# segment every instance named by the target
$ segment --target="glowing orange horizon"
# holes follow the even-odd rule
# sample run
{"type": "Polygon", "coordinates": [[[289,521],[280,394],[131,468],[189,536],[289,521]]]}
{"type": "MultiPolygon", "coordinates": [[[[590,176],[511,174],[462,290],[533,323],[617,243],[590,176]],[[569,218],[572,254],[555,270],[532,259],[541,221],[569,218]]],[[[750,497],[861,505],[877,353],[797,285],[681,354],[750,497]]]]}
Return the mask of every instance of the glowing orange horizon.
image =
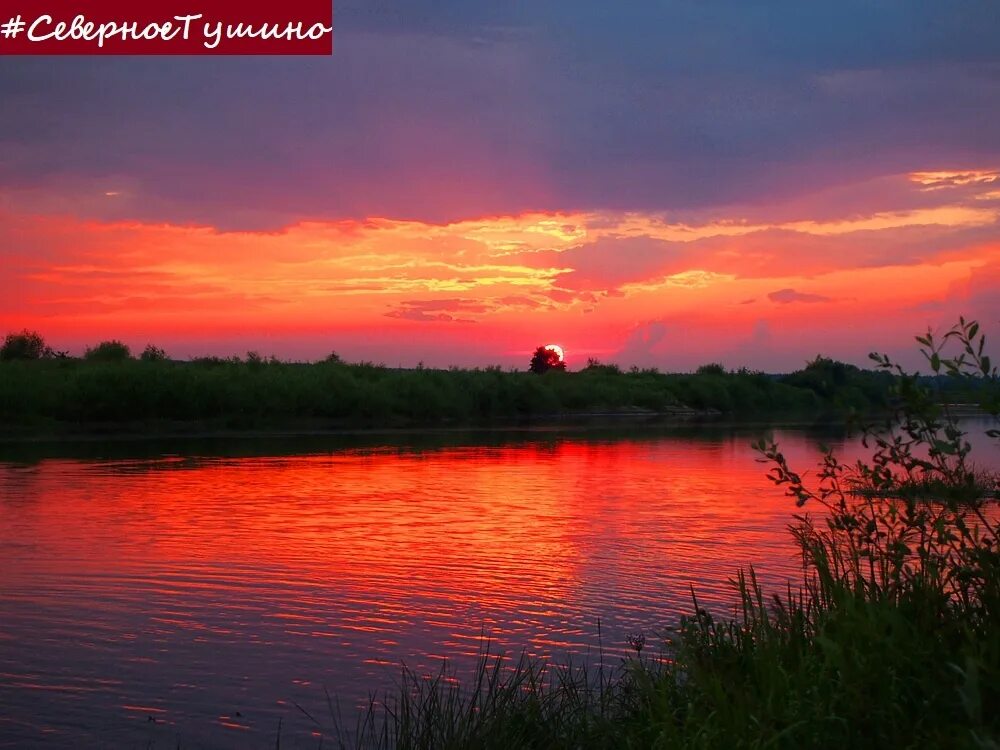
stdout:
{"type": "Polygon", "coordinates": [[[579,356],[682,369],[708,360],[767,368],[813,355],[820,344],[863,357],[870,345],[885,341],[909,342],[911,334],[963,314],[995,323],[1000,313],[989,300],[1000,298],[1000,239],[993,229],[1000,220],[995,170],[916,172],[898,177],[895,189],[917,196],[911,209],[873,207],[864,214],[847,205],[838,213],[828,197],[811,207],[799,200],[793,208],[754,209],[746,215],[670,220],[656,213],[535,212],[443,223],[378,219],[299,222],[276,232],[225,232],[209,227],[87,220],[25,211],[0,213],[0,224],[11,238],[0,254],[10,272],[0,279],[0,330],[38,329],[57,349],[77,350],[98,339],[118,337],[139,348],[150,342],[165,345],[174,356],[262,349],[289,358],[316,359],[335,349],[347,356],[405,364],[482,364],[521,361],[539,335],[558,337],[579,356]]]}

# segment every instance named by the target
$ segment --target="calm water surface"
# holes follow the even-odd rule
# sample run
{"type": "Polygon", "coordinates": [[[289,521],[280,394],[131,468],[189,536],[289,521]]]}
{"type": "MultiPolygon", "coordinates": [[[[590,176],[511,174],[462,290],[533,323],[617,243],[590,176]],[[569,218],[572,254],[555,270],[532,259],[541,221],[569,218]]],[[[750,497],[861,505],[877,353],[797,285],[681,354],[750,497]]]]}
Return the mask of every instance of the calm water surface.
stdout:
{"type": "MultiPolygon", "coordinates": [[[[787,527],[793,503],[767,482],[750,444],[753,431],[716,430],[624,436],[533,434],[413,447],[349,447],[327,438],[282,446],[270,443],[212,444],[90,446],[88,458],[68,458],[57,448],[42,456],[0,454],[0,747],[273,747],[280,718],[283,747],[317,747],[313,727],[295,703],[319,718],[327,716],[325,686],[349,714],[370,692],[392,686],[401,661],[420,670],[436,670],[445,654],[461,670],[490,637],[493,649],[558,658],[593,656],[599,637],[612,662],[623,654],[627,633],[653,634],[688,610],[692,583],[701,601],[722,612],[733,602],[727,578],[750,562],[772,586],[799,574],[787,527]]],[[[795,466],[812,465],[819,440],[792,430],[776,434],[795,466]]],[[[825,438],[850,454],[857,443],[825,438]]]]}

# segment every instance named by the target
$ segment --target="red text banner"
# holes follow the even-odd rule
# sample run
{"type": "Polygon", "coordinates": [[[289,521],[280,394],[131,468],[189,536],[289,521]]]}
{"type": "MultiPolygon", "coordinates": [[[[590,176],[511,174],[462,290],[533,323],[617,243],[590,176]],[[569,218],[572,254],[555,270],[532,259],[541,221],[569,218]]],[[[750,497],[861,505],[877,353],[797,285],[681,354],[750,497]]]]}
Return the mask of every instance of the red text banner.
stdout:
{"type": "Polygon", "coordinates": [[[248,3],[243,0],[156,0],[140,3],[117,0],[47,0],[9,0],[0,5],[0,54],[7,55],[328,55],[332,53],[333,13],[331,0],[284,0],[280,3],[248,3]]]}

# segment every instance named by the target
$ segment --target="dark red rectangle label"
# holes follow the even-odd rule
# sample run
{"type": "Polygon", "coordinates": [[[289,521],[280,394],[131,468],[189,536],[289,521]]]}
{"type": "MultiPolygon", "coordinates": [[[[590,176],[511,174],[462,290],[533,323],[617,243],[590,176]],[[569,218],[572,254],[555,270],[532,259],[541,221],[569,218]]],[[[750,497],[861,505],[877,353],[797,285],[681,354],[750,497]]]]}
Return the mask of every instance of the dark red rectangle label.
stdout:
{"type": "Polygon", "coordinates": [[[244,0],[156,0],[140,3],[117,0],[79,0],[75,2],[48,0],[14,0],[4,3],[0,15],[0,55],[328,55],[332,53],[333,13],[331,0],[284,0],[279,3],[260,2],[249,3],[244,0]]]}

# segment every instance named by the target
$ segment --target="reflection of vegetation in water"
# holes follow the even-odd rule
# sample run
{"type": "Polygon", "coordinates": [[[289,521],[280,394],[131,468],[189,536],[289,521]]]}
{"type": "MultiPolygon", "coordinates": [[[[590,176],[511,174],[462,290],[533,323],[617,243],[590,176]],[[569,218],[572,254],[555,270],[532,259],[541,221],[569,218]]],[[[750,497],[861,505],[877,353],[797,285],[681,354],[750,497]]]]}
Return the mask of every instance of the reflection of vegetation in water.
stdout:
{"type": "MultiPolygon", "coordinates": [[[[629,637],[635,655],[616,668],[550,667],[523,658],[514,665],[485,654],[471,683],[459,686],[447,672],[428,678],[405,671],[397,692],[375,701],[348,730],[331,705],[328,721],[307,714],[320,732],[336,735],[344,745],[381,748],[541,748],[918,747],[996,748],[1000,733],[1000,554],[996,508],[982,494],[935,491],[942,488],[997,481],[975,472],[964,435],[921,380],[899,371],[890,395],[892,410],[884,423],[865,432],[874,457],[847,467],[828,452],[813,488],[789,466],[777,445],[762,440],[758,445],[772,478],[803,506],[820,504],[820,516],[800,515],[791,529],[802,551],[806,574],[800,588],[768,598],[751,571],[737,576],[738,605],[734,619],[718,619],[697,605],[665,643],[660,656],[643,656],[644,636],[629,637]],[[851,491],[857,481],[879,490],[878,494],[851,491]],[[934,495],[896,490],[920,484],[934,495]]],[[[963,321],[942,343],[957,344],[966,357],[947,357],[934,339],[921,339],[933,368],[983,383],[984,405],[997,417],[997,372],[981,354],[979,329],[963,321]]],[[[881,367],[894,368],[887,358],[878,359],[881,367]]]]}
{"type": "Polygon", "coordinates": [[[371,363],[347,364],[334,355],[319,363],[288,363],[250,353],[243,359],[202,358],[188,362],[168,360],[164,351],[149,345],[136,360],[123,343],[109,340],[89,349],[82,360],[52,352],[35,333],[10,334],[0,349],[0,420],[10,425],[96,423],[202,422],[233,428],[292,426],[311,419],[332,426],[398,426],[410,424],[487,424],[493,421],[586,413],[653,414],[691,410],[738,415],[816,415],[829,412],[866,411],[881,405],[894,376],[818,358],[800,371],[784,377],[745,370],[727,371],[719,365],[706,365],[694,374],[664,374],[653,369],[622,371],[616,366],[592,361],[580,372],[565,372],[553,366],[541,375],[499,369],[395,369],[371,363]]]}

